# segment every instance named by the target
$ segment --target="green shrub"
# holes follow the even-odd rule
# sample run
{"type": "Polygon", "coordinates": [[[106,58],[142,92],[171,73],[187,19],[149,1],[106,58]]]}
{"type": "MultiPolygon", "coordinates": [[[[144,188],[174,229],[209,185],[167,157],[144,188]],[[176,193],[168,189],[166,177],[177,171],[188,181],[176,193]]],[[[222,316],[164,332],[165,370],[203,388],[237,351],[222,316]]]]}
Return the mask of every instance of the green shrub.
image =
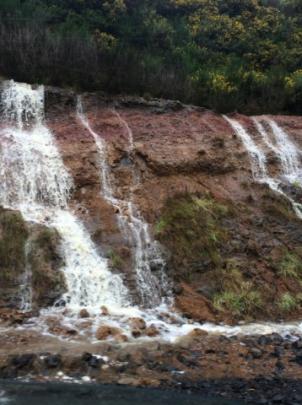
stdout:
{"type": "Polygon", "coordinates": [[[111,93],[131,93],[137,95],[149,94],[154,97],[176,98],[224,112],[236,109],[242,112],[264,113],[280,111],[301,112],[302,90],[302,72],[300,64],[301,53],[302,17],[301,7],[293,6],[293,1],[273,1],[247,0],[243,1],[199,0],[145,0],[135,1],[125,0],[95,1],[75,0],[0,0],[0,74],[22,81],[37,82],[90,90],[99,90],[111,93]]]}
{"type": "Polygon", "coordinates": [[[281,262],[278,265],[278,274],[283,277],[286,278],[291,278],[300,279],[302,275],[302,262],[300,258],[296,255],[295,254],[288,251],[287,251],[282,258],[281,262]]]}
{"type": "Polygon", "coordinates": [[[183,268],[183,277],[189,280],[198,267],[198,263],[209,262],[211,267],[219,267],[222,262],[220,248],[227,239],[228,235],[222,224],[222,220],[230,214],[228,206],[216,201],[209,195],[198,196],[192,195],[181,195],[169,200],[168,200],[161,217],[156,226],[155,230],[160,241],[166,245],[173,254],[174,268],[183,268]]]}
{"type": "Polygon", "coordinates": [[[251,289],[251,285],[248,285],[248,283],[244,283],[242,287],[241,291],[237,292],[233,291],[225,291],[221,293],[215,295],[213,300],[213,304],[216,309],[220,311],[228,311],[235,315],[246,315],[253,314],[253,310],[254,311],[262,307],[263,302],[259,291],[253,290],[251,289]]]}
{"type": "Polygon", "coordinates": [[[111,262],[112,267],[118,269],[120,269],[123,265],[123,260],[118,253],[113,250],[110,250],[108,254],[108,256],[111,262]]]}
{"type": "Polygon", "coordinates": [[[28,235],[28,231],[25,223],[20,213],[13,211],[0,209],[0,262],[0,278],[2,282],[10,280],[16,282],[16,276],[22,273],[25,267],[25,245],[28,235]]]}
{"type": "Polygon", "coordinates": [[[288,293],[284,293],[280,298],[278,302],[278,305],[281,311],[287,313],[295,310],[299,306],[298,301],[295,296],[294,297],[291,293],[287,292],[288,293]]]}

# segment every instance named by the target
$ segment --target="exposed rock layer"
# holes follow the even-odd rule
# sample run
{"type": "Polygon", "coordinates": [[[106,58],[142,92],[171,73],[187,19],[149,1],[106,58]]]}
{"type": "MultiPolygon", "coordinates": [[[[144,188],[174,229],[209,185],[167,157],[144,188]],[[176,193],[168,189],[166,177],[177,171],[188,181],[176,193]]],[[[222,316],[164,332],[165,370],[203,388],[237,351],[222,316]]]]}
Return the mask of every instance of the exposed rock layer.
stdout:
{"type": "MultiPolygon", "coordinates": [[[[301,287],[298,278],[280,273],[280,266],[290,258],[299,263],[302,256],[300,246],[302,238],[301,224],[287,201],[264,185],[257,184],[252,177],[250,161],[246,150],[229,125],[222,117],[209,111],[172,102],[158,101],[147,102],[141,99],[121,98],[106,100],[96,95],[83,95],[84,109],[93,130],[106,141],[111,178],[116,197],[127,200],[131,193],[142,215],[152,226],[154,237],[160,240],[166,256],[168,276],[173,280],[177,307],[189,317],[199,321],[225,320],[233,322],[242,318],[275,319],[297,317],[300,312],[301,287]],[[286,310],[279,304],[286,293],[296,298],[296,305],[286,310]],[[225,301],[230,295],[240,303],[225,301]],[[133,138],[133,151],[131,145],[129,129],[133,138]],[[139,180],[134,182],[133,171],[139,180]]],[[[131,242],[125,240],[117,225],[115,209],[102,196],[97,149],[93,138],[76,115],[76,94],[49,88],[46,93],[46,121],[54,134],[65,164],[75,181],[71,205],[83,220],[100,250],[111,259],[112,271],[125,273],[125,278],[135,300],[137,293],[132,271],[133,261],[131,242]]],[[[42,284],[51,285],[47,297],[40,291],[34,291],[35,304],[40,307],[52,303],[65,288],[57,270],[61,263],[55,247],[59,243],[55,234],[49,236],[49,244],[40,247],[37,236],[32,237],[37,244],[35,260],[45,263],[36,265],[38,277],[42,277],[42,284]]],[[[9,270],[14,282],[2,282],[4,305],[15,305],[12,295],[24,265],[20,246],[20,263],[9,270]]],[[[302,121],[300,117],[276,116],[275,120],[288,132],[294,142],[301,143],[302,121]]],[[[246,116],[237,116],[254,137],[258,136],[253,122],[246,116]]],[[[269,162],[269,170],[273,173],[280,163],[272,158],[269,162]]],[[[22,245],[30,232],[28,225],[21,223],[24,234],[22,245]]],[[[297,200],[302,199],[298,190],[291,190],[297,200]]]]}

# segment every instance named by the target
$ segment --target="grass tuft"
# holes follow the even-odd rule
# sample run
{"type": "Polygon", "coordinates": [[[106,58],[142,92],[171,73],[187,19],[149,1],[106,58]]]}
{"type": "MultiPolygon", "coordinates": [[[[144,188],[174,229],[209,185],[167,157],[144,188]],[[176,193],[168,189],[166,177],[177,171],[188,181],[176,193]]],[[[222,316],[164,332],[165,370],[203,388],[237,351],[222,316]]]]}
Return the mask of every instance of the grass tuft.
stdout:
{"type": "Polygon", "coordinates": [[[285,278],[289,278],[300,279],[302,275],[302,262],[300,258],[295,254],[288,251],[286,251],[282,258],[280,262],[277,266],[279,275],[285,278]]]}
{"type": "Polygon", "coordinates": [[[291,312],[297,309],[299,305],[298,299],[293,295],[291,293],[287,292],[282,295],[279,300],[278,303],[279,308],[281,311],[286,313],[291,312]]]}

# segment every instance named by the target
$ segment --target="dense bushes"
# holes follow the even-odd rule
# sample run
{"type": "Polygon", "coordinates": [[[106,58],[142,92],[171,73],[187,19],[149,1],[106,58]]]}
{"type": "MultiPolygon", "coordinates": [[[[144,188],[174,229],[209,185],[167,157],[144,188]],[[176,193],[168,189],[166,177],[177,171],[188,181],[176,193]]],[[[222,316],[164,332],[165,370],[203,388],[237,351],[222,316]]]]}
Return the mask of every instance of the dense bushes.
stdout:
{"type": "Polygon", "coordinates": [[[302,108],[302,75],[301,71],[302,49],[302,8],[299,0],[98,0],[2,0],[0,4],[0,74],[21,80],[36,81],[85,89],[101,90],[112,93],[127,93],[177,98],[222,111],[237,109],[246,112],[285,111],[299,113],[302,108]]]}

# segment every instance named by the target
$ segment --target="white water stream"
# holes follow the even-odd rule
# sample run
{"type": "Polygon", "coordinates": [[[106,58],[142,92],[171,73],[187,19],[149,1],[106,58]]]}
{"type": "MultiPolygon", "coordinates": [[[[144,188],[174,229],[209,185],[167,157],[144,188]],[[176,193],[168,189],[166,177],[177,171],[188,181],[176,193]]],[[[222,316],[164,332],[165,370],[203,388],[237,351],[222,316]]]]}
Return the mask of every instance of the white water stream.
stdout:
{"type": "Polygon", "coordinates": [[[302,171],[301,158],[301,154],[296,145],[292,142],[287,134],[274,120],[270,119],[266,119],[264,120],[269,126],[271,130],[274,140],[270,140],[270,137],[264,126],[259,118],[254,118],[254,122],[258,130],[267,146],[271,149],[280,160],[282,169],[281,176],[287,179],[290,183],[297,182],[301,185],[302,171]]]}
{"type": "Polygon", "coordinates": [[[64,272],[68,291],[64,298],[68,309],[75,312],[84,306],[93,312],[99,312],[100,305],[107,305],[117,309],[129,304],[127,297],[127,291],[120,276],[112,274],[108,269],[107,261],[99,255],[88,233],[82,224],[68,208],[68,201],[73,185],[73,180],[65,167],[56,145],[55,140],[49,129],[43,124],[44,106],[44,90],[42,86],[34,90],[28,85],[10,81],[5,83],[5,87],[2,95],[2,103],[5,125],[0,134],[1,140],[0,158],[1,162],[0,173],[0,204],[5,207],[19,210],[26,220],[42,224],[57,229],[62,239],[62,254],[65,261],[64,272]]]}
{"type": "Polygon", "coordinates": [[[290,202],[297,216],[302,219],[302,206],[294,200],[282,190],[282,180],[286,179],[291,184],[297,182],[301,185],[302,173],[302,169],[300,157],[300,152],[282,128],[273,120],[266,119],[267,123],[270,127],[275,140],[275,144],[270,138],[270,134],[266,130],[259,118],[255,117],[253,119],[255,126],[262,138],[264,142],[275,154],[279,159],[281,163],[281,172],[274,177],[270,177],[267,166],[267,157],[264,151],[257,145],[252,136],[237,120],[224,116],[244,145],[250,157],[252,172],[254,180],[260,183],[266,184],[274,191],[282,195],[290,202]]]}

